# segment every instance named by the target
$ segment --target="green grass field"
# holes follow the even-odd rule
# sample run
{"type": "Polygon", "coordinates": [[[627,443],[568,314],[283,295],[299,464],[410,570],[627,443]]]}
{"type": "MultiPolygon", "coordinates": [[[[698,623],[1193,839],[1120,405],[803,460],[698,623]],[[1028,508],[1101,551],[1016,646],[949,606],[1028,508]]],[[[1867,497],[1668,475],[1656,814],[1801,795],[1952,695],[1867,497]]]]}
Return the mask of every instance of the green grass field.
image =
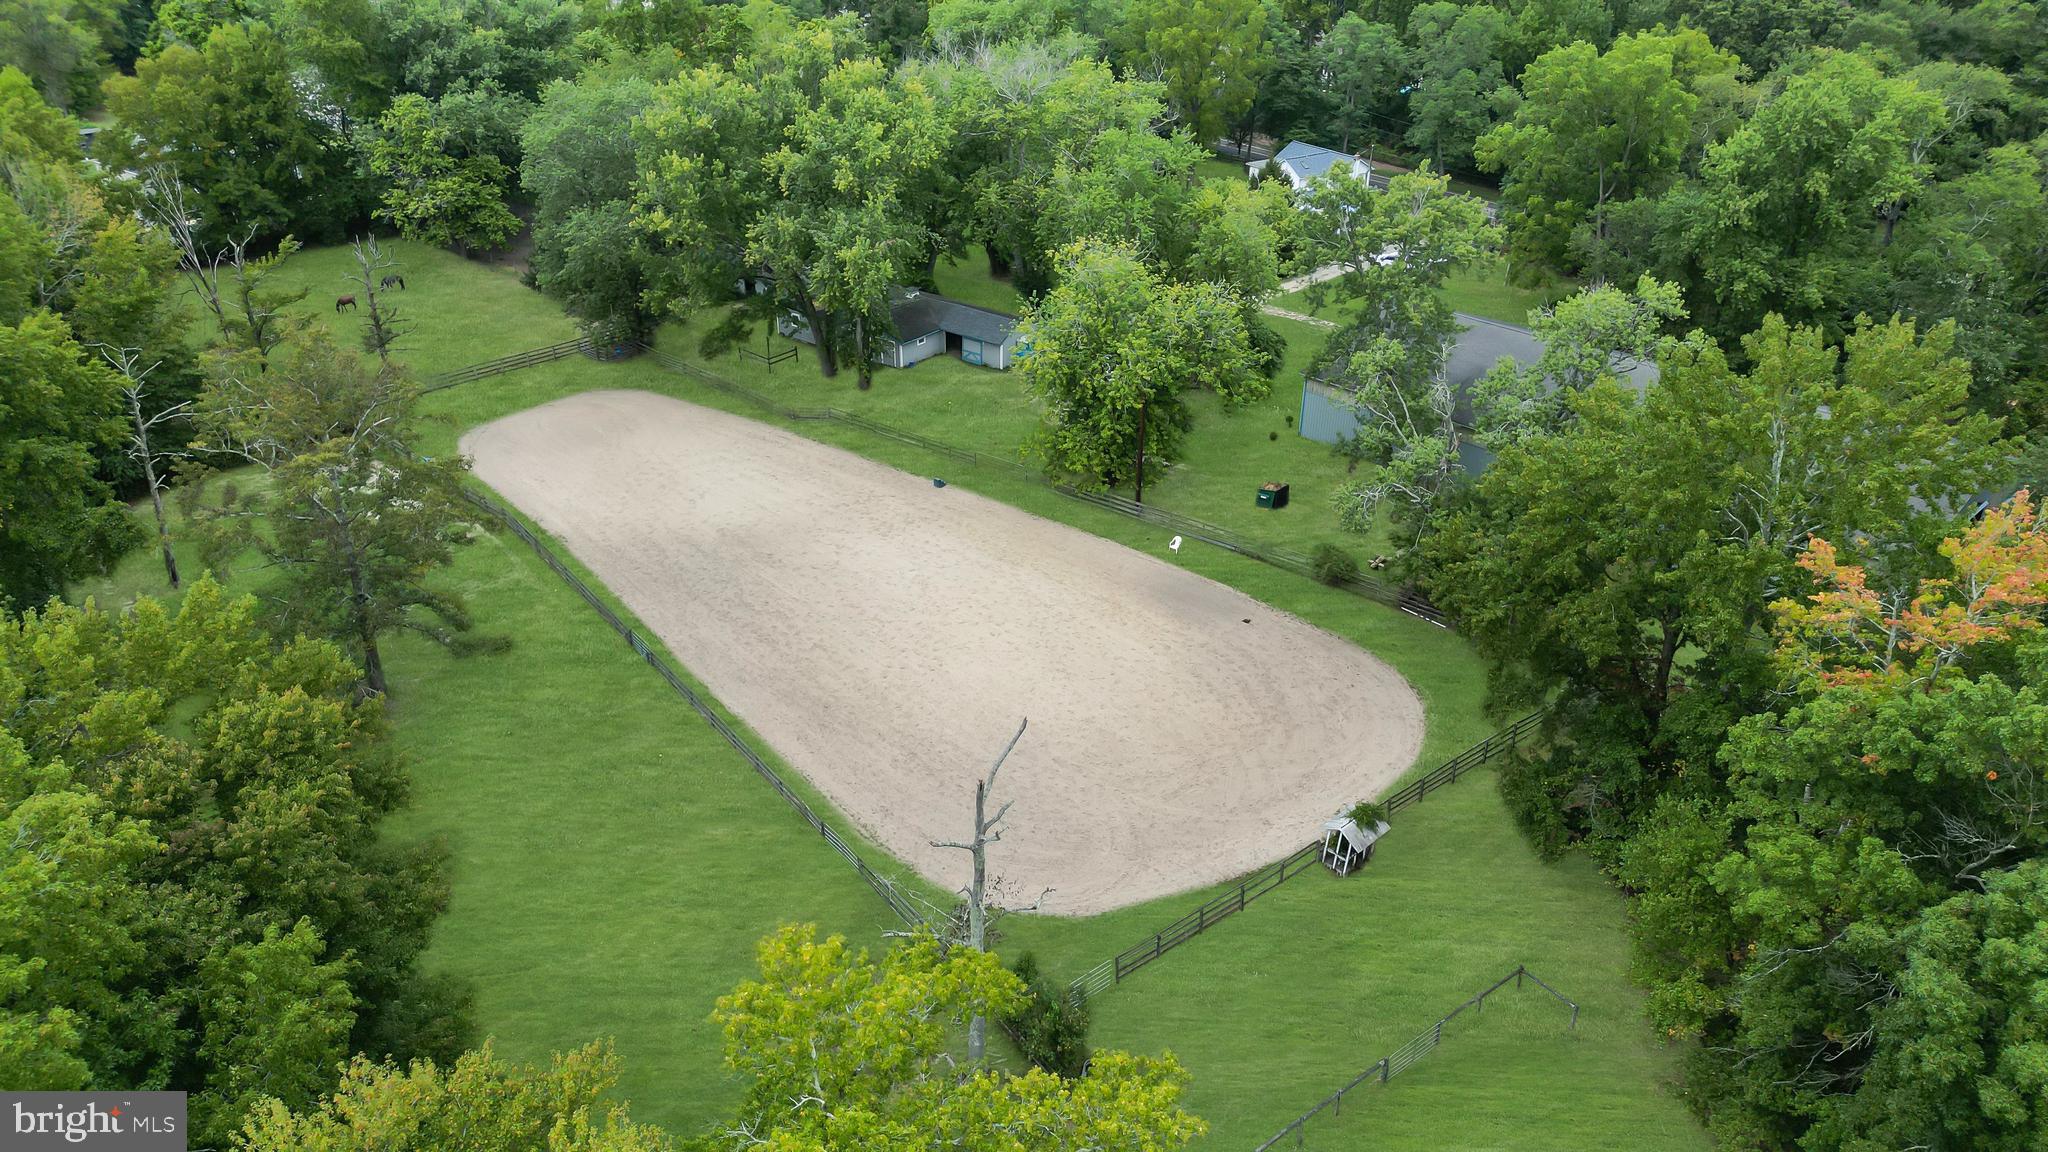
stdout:
{"type": "MultiPolygon", "coordinates": [[[[500,532],[466,547],[446,579],[468,598],[481,629],[513,640],[508,653],[459,659],[411,640],[389,652],[398,737],[411,759],[416,794],[392,834],[443,837],[454,851],[454,895],[428,962],[475,983],[485,1026],[505,1053],[528,1059],[600,1034],[616,1036],[636,1114],[690,1135],[718,1119],[738,1090],[719,1070],[711,1001],[751,972],[753,942],[782,921],[809,920],[877,946],[887,910],[781,801],[514,538],[500,532]]],[[[1440,1053],[1310,1129],[1308,1147],[1700,1149],[1708,1142],[1664,1085],[1672,1068],[1626,979],[1621,900],[1583,861],[1547,866],[1532,857],[1484,776],[1437,794],[1403,816],[1375,864],[1348,880],[1310,872],[1097,1000],[1096,1045],[1180,1054],[1193,1076],[1188,1105],[1213,1124],[1204,1149],[1246,1149],[1519,962],[1585,1005],[1579,1031],[1565,1032],[1561,1007],[1524,991],[1455,1026],[1440,1053]]],[[[1450,634],[1373,603],[1199,544],[1170,555],[1160,531],[1076,502],[1004,471],[971,468],[835,423],[795,429],[919,474],[933,474],[1221,580],[1372,650],[1407,675],[1428,707],[1425,768],[1484,735],[1482,663],[1450,634]]],[[[1300,328],[1272,399],[1228,416],[1203,405],[1185,462],[1147,489],[1149,499],[1293,547],[1341,537],[1328,503],[1343,464],[1286,428],[1314,332],[1300,328]],[[1295,505],[1277,514],[1255,509],[1252,491],[1267,478],[1294,484],[1295,505]]],[[[1037,420],[1015,377],[938,358],[908,371],[879,370],[872,392],[856,392],[850,374],[826,382],[805,357],[771,368],[729,357],[710,366],[788,403],[831,404],[994,453],[1016,452],[1037,420]]],[[[554,305],[504,274],[415,246],[394,243],[412,290],[394,298],[417,324],[400,353],[425,372],[558,341],[570,330],[554,305]]],[[[640,359],[610,365],[573,358],[431,395],[423,451],[447,452],[462,428],[591,388],[643,388],[758,417],[744,402],[640,359]]],[[[1125,947],[1210,894],[1196,892],[1085,920],[1017,916],[1002,923],[1004,952],[1028,948],[1066,975],[1125,947]]],[[[111,580],[85,590],[117,603],[161,580],[148,554],[136,553],[111,580]]],[[[298,256],[284,273],[314,287],[339,283],[347,253],[326,249],[298,256]]],[[[677,355],[693,354],[692,325],[672,325],[660,342],[677,355]]],[[[318,307],[311,315],[353,339],[361,320],[318,307]]],[[[1010,836],[1030,835],[1029,813],[1015,813],[1010,836]]],[[[875,864],[902,871],[857,839],[875,864]]],[[[974,266],[940,272],[972,281],[974,266]]]]}

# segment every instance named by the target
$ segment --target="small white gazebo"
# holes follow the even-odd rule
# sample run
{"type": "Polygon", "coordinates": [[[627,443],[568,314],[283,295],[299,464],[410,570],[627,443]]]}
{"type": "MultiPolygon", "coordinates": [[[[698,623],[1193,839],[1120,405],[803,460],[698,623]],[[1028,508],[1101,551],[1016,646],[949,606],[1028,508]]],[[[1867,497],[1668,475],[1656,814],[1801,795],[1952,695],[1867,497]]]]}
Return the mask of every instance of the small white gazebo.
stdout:
{"type": "Polygon", "coordinates": [[[1369,828],[1363,828],[1348,816],[1336,816],[1323,825],[1325,836],[1322,851],[1322,861],[1339,876],[1346,875],[1360,865],[1370,860],[1376,841],[1390,830],[1385,821],[1377,821],[1369,828]]]}

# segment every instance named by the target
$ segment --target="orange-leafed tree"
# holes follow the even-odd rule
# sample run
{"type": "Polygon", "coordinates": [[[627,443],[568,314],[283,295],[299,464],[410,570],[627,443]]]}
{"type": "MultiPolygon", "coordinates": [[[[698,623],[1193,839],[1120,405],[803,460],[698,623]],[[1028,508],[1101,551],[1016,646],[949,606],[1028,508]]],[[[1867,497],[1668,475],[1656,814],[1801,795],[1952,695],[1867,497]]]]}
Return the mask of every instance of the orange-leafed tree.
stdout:
{"type": "Polygon", "coordinates": [[[1818,589],[1805,599],[1787,598],[1775,604],[1779,659],[1798,682],[1831,686],[1878,682],[1933,689],[1947,672],[1958,668],[1973,648],[2011,642],[2019,632],[2040,629],[2048,595],[2048,526],[2024,488],[2004,504],[1990,508],[1966,531],[1943,542],[1940,549],[1953,575],[1922,580],[1917,589],[1889,595],[1873,587],[1865,568],[1843,563],[1834,544],[1815,538],[1797,563],[1812,576],[1818,589]]]}

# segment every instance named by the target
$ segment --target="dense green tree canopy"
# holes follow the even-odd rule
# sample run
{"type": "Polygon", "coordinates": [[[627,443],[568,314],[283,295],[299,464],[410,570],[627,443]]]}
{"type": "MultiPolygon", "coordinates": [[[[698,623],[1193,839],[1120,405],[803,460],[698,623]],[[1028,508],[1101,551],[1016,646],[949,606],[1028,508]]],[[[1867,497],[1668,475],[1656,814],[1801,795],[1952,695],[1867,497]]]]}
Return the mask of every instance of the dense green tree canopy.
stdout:
{"type": "Polygon", "coordinates": [[[642,225],[670,257],[673,298],[705,306],[730,301],[736,284],[763,272],[773,280],[772,300],[813,332],[822,369],[830,376],[844,357],[853,361],[865,385],[874,341],[889,334],[890,292],[926,264],[934,242],[918,199],[941,157],[943,141],[936,101],[915,76],[894,76],[884,63],[867,57],[849,22],[804,24],[780,56],[761,55],[694,72],[661,87],[637,126],[642,170],[636,202],[642,225]]]}
{"type": "Polygon", "coordinates": [[[1057,287],[1023,319],[1021,341],[1029,346],[1020,367],[1025,386],[1044,403],[1044,426],[1038,449],[1050,470],[1092,487],[1114,487],[1133,477],[1142,502],[1145,465],[1170,465],[1193,419],[1187,396],[1192,388],[1212,389],[1230,405],[1263,396],[1267,383],[1257,375],[1239,300],[1214,284],[1181,285],[1164,282],[1130,247],[1091,242],[1078,243],[1060,254],[1057,287]]]}
{"type": "Polygon", "coordinates": [[[1127,0],[1116,38],[1127,67],[1142,75],[1159,77],[1179,126],[1205,145],[1221,137],[1249,105],[1264,67],[1265,10],[1258,0],[1127,0]]]}
{"type": "Polygon", "coordinates": [[[1696,1074],[1722,1097],[1715,1123],[1725,1138],[1840,1150],[1925,1144],[2021,1149],[2040,1134],[2042,1004],[2048,961],[2040,942],[2041,852],[2048,843],[2040,767],[2048,753],[2048,703],[2040,695],[2042,606],[2048,605],[2048,537],[2025,494],[1944,543],[1924,580],[1891,581],[1881,568],[1850,565],[1826,540],[1815,540],[1799,559],[1805,581],[1774,607],[1783,703],[1737,722],[1720,757],[1727,771],[1724,803],[1699,782],[1668,795],[1625,857],[1624,877],[1655,894],[1638,908],[1638,969],[1654,981],[1653,1012],[1665,1026],[1709,1040],[1695,1056],[1696,1074]]]}
{"type": "Polygon", "coordinates": [[[1831,54],[1791,80],[1734,134],[1707,154],[1690,238],[1700,270],[1728,324],[1752,328],[1766,312],[1778,312],[1798,322],[1838,325],[1852,302],[1870,297],[1867,281],[1881,274],[1871,256],[1873,238],[1896,219],[1894,212],[1919,197],[1930,174],[1923,146],[1948,128],[1948,114],[1938,99],[1907,80],[1888,77],[1860,57],[1831,54]]]}
{"type": "Polygon", "coordinates": [[[1620,838],[1640,818],[1671,775],[1682,771],[1690,712],[1726,706],[1684,686],[1718,679],[1730,694],[1756,690],[1755,641],[1811,534],[1907,541],[1926,527],[1925,506],[1960,507],[2004,469],[1996,422],[1966,413],[1969,369],[1952,355],[1953,329],[1945,326],[1923,336],[1899,322],[1860,328],[1839,352],[1816,329],[1794,329],[1775,318],[1743,343],[1747,371],[1710,343],[1689,342],[1664,361],[1662,379],[1641,397],[1608,382],[1577,394],[1567,430],[1504,451],[1474,495],[1426,545],[1431,594],[1458,615],[1476,644],[1496,661],[1496,690],[1519,704],[1554,698],[1576,736],[1510,782],[1545,794],[1521,803],[1552,848],[1568,834],[1620,838]],[[1700,656],[1689,668],[1678,659],[1686,651],[1700,656]]]}
{"type": "Polygon", "coordinates": [[[0,616],[0,826],[8,842],[64,846],[12,855],[0,881],[0,1078],[25,1088],[151,1083],[193,1092],[198,1138],[224,1145],[246,1111],[267,1095],[304,1106],[333,1083],[337,1063],[351,1046],[406,1056],[444,1054],[418,1044],[427,1031],[387,1027],[392,1015],[424,1022],[462,1042],[461,1002],[419,978],[412,965],[444,895],[433,850],[380,843],[377,824],[404,797],[405,775],[388,743],[381,704],[356,695],[357,672],[332,645],[303,639],[279,648],[264,628],[253,599],[232,600],[205,578],[190,586],[175,614],[145,598],[124,615],[57,604],[22,616],[0,616]]]}
{"type": "Polygon", "coordinates": [[[901,944],[874,960],[837,937],[820,940],[811,926],[795,926],[767,938],[759,948],[761,976],[720,999],[714,1019],[724,1030],[727,1065],[747,1079],[747,1088],[726,1144],[737,1148],[765,1138],[772,1146],[808,1152],[848,1152],[873,1147],[1036,1152],[1111,1146],[1173,1151],[1200,1135],[1207,1126],[1179,1106],[1187,1077],[1173,1059],[1098,1052],[1084,1076],[1070,1080],[1036,1069],[1020,1075],[956,1065],[950,1050],[953,1033],[974,1015],[1005,1015],[1022,1003],[1024,985],[989,954],[965,947],[943,951],[928,937],[901,944]]]}
{"type": "Polygon", "coordinates": [[[512,237],[521,224],[504,202],[502,194],[512,175],[501,160],[487,152],[466,155],[458,147],[455,133],[437,106],[418,94],[408,94],[397,99],[378,121],[376,137],[368,151],[371,171],[388,181],[378,213],[407,238],[460,250],[494,248],[512,237]]]}
{"type": "Polygon", "coordinates": [[[289,231],[322,233],[338,224],[336,199],[347,195],[346,156],[327,128],[313,120],[295,87],[283,42],[263,24],[225,24],[214,29],[202,47],[174,44],[138,63],[135,76],[111,78],[106,85],[107,107],[136,138],[113,132],[108,145],[115,163],[139,170],[162,164],[192,189],[191,209],[205,232],[217,241],[251,232],[271,240],[289,231]]]}
{"type": "Polygon", "coordinates": [[[88,358],[60,317],[38,311],[0,328],[0,608],[33,606],[62,591],[68,581],[99,570],[133,542],[134,532],[108,486],[98,477],[95,453],[111,451],[120,442],[114,375],[88,358]]]}
{"type": "Polygon", "coordinates": [[[1567,251],[1575,232],[1587,225],[1596,243],[1606,239],[1609,204],[1658,191],[1679,173],[1681,162],[1700,139],[1696,123],[1702,91],[1734,76],[1735,58],[1715,50],[1705,35],[1687,28],[1676,33],[1625,35],[1603,54],[1583,40],[1540,56],[1521,77],[1522,100],[1513,118],[1495,128],[1478,142],[1476,154],[1481,165],[1508,173],[1503,196],[1512,209],[1509,237],[1515,259],[1562,271],[1572,271],[1567,251]]]}

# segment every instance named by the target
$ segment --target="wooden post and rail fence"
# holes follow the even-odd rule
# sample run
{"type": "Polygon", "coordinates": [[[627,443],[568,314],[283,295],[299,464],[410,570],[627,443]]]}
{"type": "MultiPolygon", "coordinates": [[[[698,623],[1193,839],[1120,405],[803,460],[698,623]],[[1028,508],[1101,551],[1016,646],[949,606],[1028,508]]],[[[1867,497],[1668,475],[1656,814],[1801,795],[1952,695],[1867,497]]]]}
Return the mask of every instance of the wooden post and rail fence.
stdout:
{"type": "MultiPolygon", "coordinates": [[[[1021,463],[969,450],[837,408],[791,408],[708,370],[642,344],[638,346],[664,368],[692,378],[790,420],[841,423],[965,463],[986,466],[1041,483],[1073,499],[1156,525],[1264,563],[1315,578],[1309,556],[1255,543],[1231,530],[1109,493],[1091,492],[1051,481],[1021,463]]],[[[918,926],[925,920],[892,881],[878,873],[817,814],[718,713],[535,534],[507,510],[476,494],[464,493],[471,502],[510,528],[715,729],[861,876],[907,925],[918,926]]],[[[1121,952],[1094,965],[1070,984],[1069,995],[1081,1002],[1117,984],[1317,863],[1321,840],[1306,844],[1285,858],[1245,876],[1232,887],[1121,952]]],[[[1390,815],[1468,773],[1510,755],[1543,720],[1540,712],[1523,717],[1380,800],[1390,815]]],[[[609,359],[585,340],[571,340],[428,377],[423,394],[578,354],[609,359]]],[[[1336,585],[1444,628],[1450,626],[1443,614],[1417,593],[1361,574],[1336,585]]]]}
{"type": "Polygon", "coordinates": [[[1383,1085],[1437,1048],[1442,1042],[1444,1027],[1469,1008],[1476,1013],[1482,1011],[1486,998],[1512,982],[1520,989],[1527,980],[1570,1008],[1568,1027],[1575,1030],[1580,1007],[1520,964],[1515,969],[1486,989],[1465,1001],[1393,1052],[1359,1074],[1257,1147],[1253,1152],[1269,1152],[1292,1135],[1296,1149],[1305,1146],[1305,1129],[1309,1122],[1326,1110],[1334,1117],[1341,1115],[1345,1096],[1363,1086],[1375,1084],[1383,1085]]]}

